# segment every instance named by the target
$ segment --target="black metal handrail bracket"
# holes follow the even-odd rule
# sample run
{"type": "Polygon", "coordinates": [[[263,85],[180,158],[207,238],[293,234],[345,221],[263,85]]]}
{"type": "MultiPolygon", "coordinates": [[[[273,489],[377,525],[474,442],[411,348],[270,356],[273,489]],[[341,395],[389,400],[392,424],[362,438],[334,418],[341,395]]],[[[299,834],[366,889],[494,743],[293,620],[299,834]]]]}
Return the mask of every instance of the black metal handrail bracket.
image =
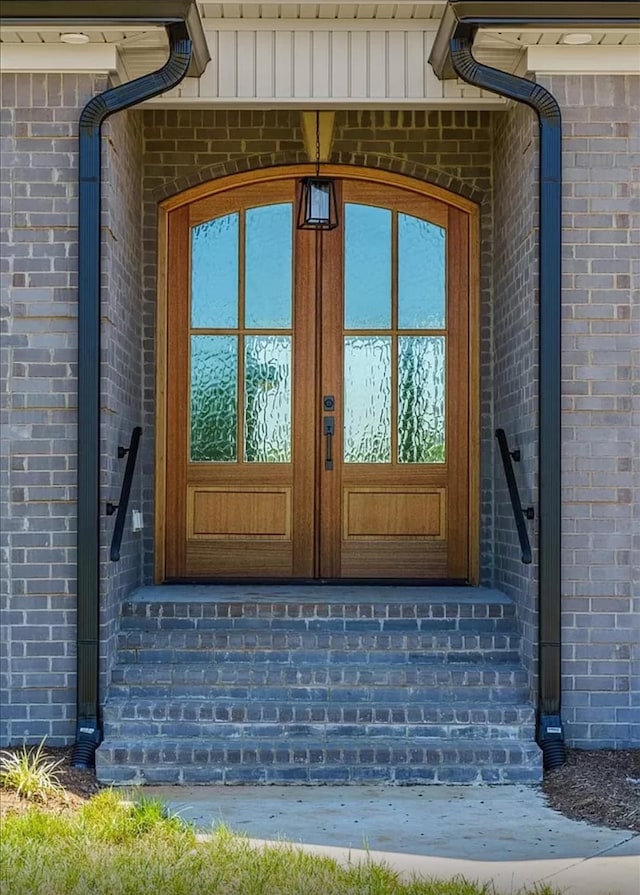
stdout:
{"type": "Polygon", "coordinates": [[[118,446],[118,458],[122,459],[126,455],[127,461],[118,504],[114,504],[109,501],[106,505],[106,515],[112,515],[117,511],[116,520],[112,537],[110,552],[110,561],[119,562],[121,545],[128,508],[131,488],[137,457],[139,444],[143,429],[137,425],[132,432],[129,448],[118,446]]]}
{"type": "Polygon", "coordinates": [[[511,451],[509,447],[504,429],[499,428],[494,432],[498,442],[517,531],[521,549],[521,560],[523,564],[532,564],[532,555],[529,537],[525,522],[525,518],[530,520],[534,518],[534,507],[523,507],[520,498],[519,491],[513,468],[513,460],[520,461],[520,450],[511,451]]]}

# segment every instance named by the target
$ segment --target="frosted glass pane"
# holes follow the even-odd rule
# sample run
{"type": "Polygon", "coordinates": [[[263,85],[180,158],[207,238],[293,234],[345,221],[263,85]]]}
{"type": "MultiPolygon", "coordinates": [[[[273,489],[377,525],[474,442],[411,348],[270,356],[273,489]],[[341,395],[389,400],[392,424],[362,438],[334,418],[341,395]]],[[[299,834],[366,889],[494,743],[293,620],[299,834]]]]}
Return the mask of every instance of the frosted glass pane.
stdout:
{"type": "Polygon", "coordinates": [[[246,213],[245,284],[245,321],[248,328],[291,328],[292,283],[292,204],[280,204],[249,209],[246,213]]]}
{"type": "Polygon", "coordinates": [[[237,457],[237,338],[233,336],[191,336],[191,445],[190,454],[192,462],[215,461],[235,461],[237,457]]]}
{"type": "Polygon", "coordinates": [[[234,213],[204,223],[192,229],[191,306],[191,324],[193,328],[225,328],[237,326],[238,300],[238,214],[234,213]]]}
{"type": "Polygon", "coordinates": [[[291,338],[287,336],[246,336],[245,341],[245,440],[244,459],[249,462],[268,463],[282,463],[291,462],[292,448],[291,379],[291,338]]]}
{"type": "Polygon", "coordinates": [[[410,215],[398,214],[398,277],[399,327],[407,329],[433,329],[445,327],[445,229],[410,215]]]}
{"type": "Polygon", "coordinates": [[[398,380],[398,461],[406,463],[441,463],[445,461],[445,337],[399,337],[398,354],[399,373],[398,380]]]}
{"type": "Polygon", "coordinates": [[[345,261],[345,329],[389,329],[391,324],[391,235],[392,213],[387,209],[363,205],[345,204],[345,243],[344,247],[345,261]]]}
{"type": "Polygon", "coordinates": [[[383,463],[391,461],[391,338],[387,336],[345,337],[344,356],[344,461],[354,463],[383,463]]]}

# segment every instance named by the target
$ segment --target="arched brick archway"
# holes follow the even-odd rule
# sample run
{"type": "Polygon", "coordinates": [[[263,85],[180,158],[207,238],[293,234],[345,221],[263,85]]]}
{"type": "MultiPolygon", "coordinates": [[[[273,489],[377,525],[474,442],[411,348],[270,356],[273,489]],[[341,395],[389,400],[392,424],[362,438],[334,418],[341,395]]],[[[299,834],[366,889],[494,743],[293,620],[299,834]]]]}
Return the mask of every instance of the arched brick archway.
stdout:
{"type": "MultiPolygon", "coordinates": [[[[330,163],[393,173],[434,185],[460,196],[482,205],[486,198],[485,192],[469,182],[441,169],[431,167],[401,157],[368,152],[340,152],[332,154],[330,163]]],[[[250,171],[256,171],[276,167],[298,165],[308,163],[308,157],[304,151],[283,151],[247,156],[207,166],[155,188],[152,193],[153,199],[159,202],[208,182],[250,171]]]]}

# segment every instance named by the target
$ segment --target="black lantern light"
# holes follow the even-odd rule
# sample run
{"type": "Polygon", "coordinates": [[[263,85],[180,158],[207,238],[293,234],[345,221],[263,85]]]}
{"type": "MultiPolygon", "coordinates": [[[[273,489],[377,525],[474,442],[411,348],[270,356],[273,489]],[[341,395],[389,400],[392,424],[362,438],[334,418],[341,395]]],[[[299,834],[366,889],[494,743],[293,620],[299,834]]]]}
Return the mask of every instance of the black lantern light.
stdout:
{"type": "Polygon", "coordinates": [[[315,176],[302,179],[297,221],[297,229],[326,230],[334,230],[338,225],[337,203],[334,179],[320,176],[320,143],[319,112],[316,112],[316,172],[315,176]]]}

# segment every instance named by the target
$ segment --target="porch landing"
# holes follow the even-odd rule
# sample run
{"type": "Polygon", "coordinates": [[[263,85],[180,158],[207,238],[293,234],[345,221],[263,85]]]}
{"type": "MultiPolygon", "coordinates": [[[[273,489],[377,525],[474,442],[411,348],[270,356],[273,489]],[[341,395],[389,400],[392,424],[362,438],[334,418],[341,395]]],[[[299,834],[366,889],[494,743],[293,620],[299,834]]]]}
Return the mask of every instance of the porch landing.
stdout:
{"type": "Polygon", "coordinates": [[[104,711],[105,740],[96,755],[97,775],[104,783],[275,783],[330,784],[381,782],[401,784],[539,782],[542,772],[541,753],[534,741],[535,712],[529,700],[527,673],[520,662],[520,641],[513,603],[504,594],[487,588],[443,587],[234,584],[141,587],[123,604],[117,654],[104,711]]]}
{"type": "Polygon", "coordinates": [[[130,594],[129,601],[184,603],[195,600],[209,602],[229,600],[266,603],[279,602],[311,602],[335,604],[340,603],[423,603],[427,602],[477,604],[512,604],[510,598],[496,589],[483,587],[459,586],[358,585],[293,583],[260,585],[256,584],[221,584],[209,585],[169,584],[145,586],[137,589],[130,594]]]}

